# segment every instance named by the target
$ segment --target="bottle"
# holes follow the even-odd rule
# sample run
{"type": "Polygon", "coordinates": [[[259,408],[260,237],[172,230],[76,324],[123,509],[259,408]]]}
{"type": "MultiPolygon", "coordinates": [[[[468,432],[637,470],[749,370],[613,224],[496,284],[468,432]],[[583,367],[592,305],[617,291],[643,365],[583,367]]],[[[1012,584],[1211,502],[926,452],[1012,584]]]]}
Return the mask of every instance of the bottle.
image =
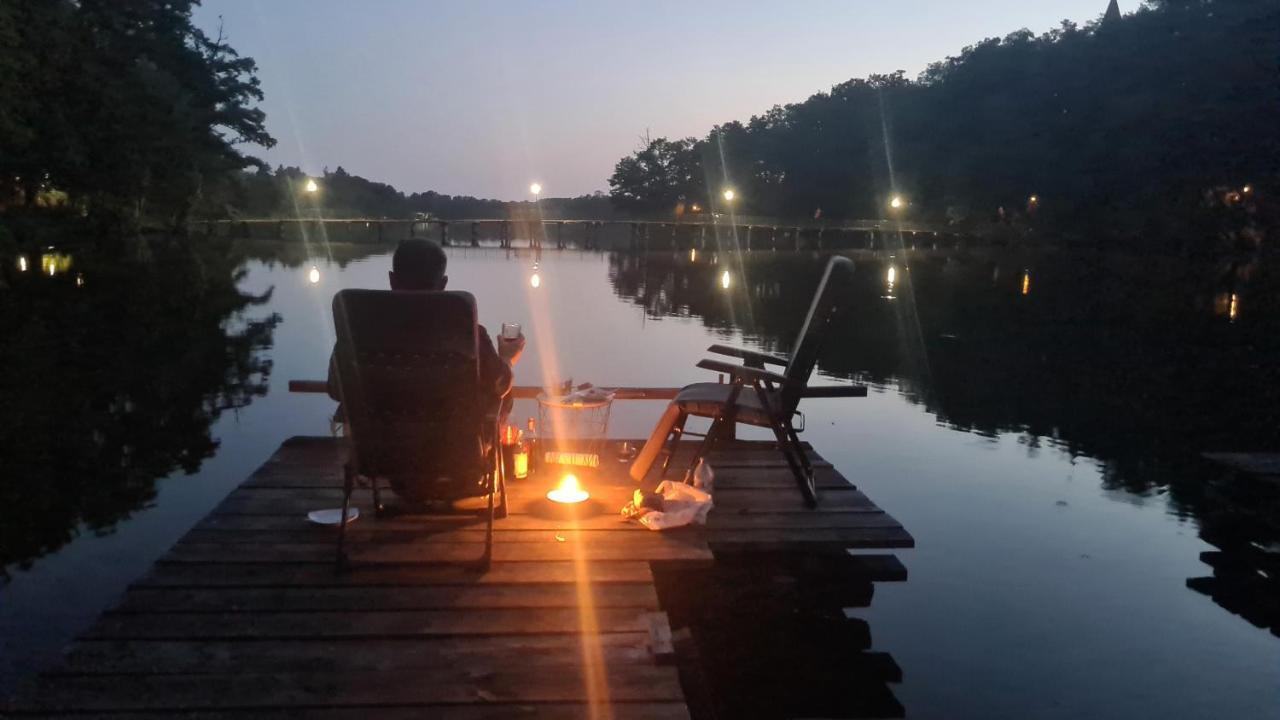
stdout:
{"type": "Polygon", "coordinates": [[[541,467],[540,443],[537,438],[535,421],[533,417],[529,417],[527,421],[528,435],[526,446],[526,450],[528,457],[528,472],[531,474],[537,473],[541,467]]]}

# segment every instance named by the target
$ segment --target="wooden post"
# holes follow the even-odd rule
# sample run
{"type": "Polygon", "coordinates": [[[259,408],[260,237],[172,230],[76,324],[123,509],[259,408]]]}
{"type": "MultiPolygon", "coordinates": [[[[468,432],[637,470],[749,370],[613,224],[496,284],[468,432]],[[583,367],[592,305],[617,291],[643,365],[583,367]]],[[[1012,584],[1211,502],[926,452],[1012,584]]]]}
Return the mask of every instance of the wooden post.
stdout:
{"type": "Polygon", "coordinates": [[[556,223],[557,232],[556,233],[557,237],[556,239],[557,249],[564,249],[565,246],[563,236],[564,224],[563,220],[556,223]]]}
{"type": "Polygon", "coordinates": [[[472,221],[470,229],[470,243],[472,247],[479,247],[479,221],[472,221]]]}
{"type": "Polygon", "coordinates": [[[449,230],[449,222],[440,222],[440,229],[441,245],[446,247],[450,245],[449,230]]]}

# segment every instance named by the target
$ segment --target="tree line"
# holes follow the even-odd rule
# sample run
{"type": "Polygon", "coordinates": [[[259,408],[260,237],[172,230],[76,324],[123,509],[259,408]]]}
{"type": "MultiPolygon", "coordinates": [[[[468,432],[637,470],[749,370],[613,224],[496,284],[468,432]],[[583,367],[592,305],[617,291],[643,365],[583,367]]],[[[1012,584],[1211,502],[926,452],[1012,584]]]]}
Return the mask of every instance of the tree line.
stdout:
{"type": "Polygon", "coordinates": [[[317,216],[331,218],[411,218],[424,216],[443,219],[505,219],[540,212],[545,218],[610,219],[615,216],[615,208],[603,192],[571,198],[546,198],[539,201],[536,208],[529,201],[517,202],[444,194],[431,191],[407,194],[388,184],[371,180],[349,173],[341,165],[331,172],[326,167],[321,175],[311,176],[299,168],[279,166],[274,172],[266,168],[241,173],[233,179],[228,193],[201,208],[203,216],[213,218],[285,218],[317,216]]]}
{"type": "Polygon", "coordinates": [[[1041,225],[1092,234],[1127,235],[1177,232],[1223,214],[1265,212],[1264,191],[1277,188],[1280,152],[1280,5],[1273,0],[1150,0],[1130,16],[1114,12],[1082,27],[1068,21],[1040,36],[1026,30],[982,41],[930,66],[914,81],[900,72],[850,80],[799,103],[775,107],[745,122],[733,121],[716,126],[703,138],[645,138],[637,151],[619,160],[610,181],[612,200],[627,212],[652,216],[731,209],[748,214],[789,217],[882,218],[896,214],[967,226],[996,222],[1032,228],[1041,225]],[[732,203],[721,196],[726,187],[735,190],[732,203]]]}

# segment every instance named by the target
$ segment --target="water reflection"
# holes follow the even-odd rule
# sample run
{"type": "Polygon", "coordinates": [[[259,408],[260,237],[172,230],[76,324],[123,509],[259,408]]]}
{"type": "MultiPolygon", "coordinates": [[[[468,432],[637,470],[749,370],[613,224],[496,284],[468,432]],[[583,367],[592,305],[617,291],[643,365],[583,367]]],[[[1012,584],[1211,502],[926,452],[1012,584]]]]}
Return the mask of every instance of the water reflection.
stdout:
{"type": "MultiPolygon", "coordinates": [[[[943,425],[991,437],[1008,433],[1024,436],[1029,453],[1043,443],[1102,462],[1104,487],[1134,496],[1166,495],[1170,512],[1197,520],[1211,543],[1207,528],[1229,526],[1256,513],[1257,497],[1243,504],[1207,489],[1202,450],[1280,448],[1280,391],[1271,359],[1280,356],[1280,273],[1255,261],[1232,264],[1225,281],[1208,261],[1167,257],[1055,253],[991,256],[921,253],[911,258],[909,275],[902,260],[860,259],[854,289],[858,310],[818,363],[821,372],[894,389],[932,412],[943,425]],[[1031,267],[1037,267],[1035,303],[1018,302],[1032,291],[1031,267]],[[1251,312],[1241,313],[1241,294],[1247,285],[1251,312]]],[[[717,268],[687,262],[685,256],[614,254],[610,260],[615,291],[653,314],[697,317],[710,328],[737,329],[772,352],[788,352],[823,264],[818,254],[746,254],[733,292],[704,292],[717,268]]],[[[1248,522],[1248,542],[1270,548],[1280,541],[1278,522],[1248,522]]]]}
{"type": "Polygon", "coordinates": [[[104,533],[154,498],[156,480],[178,470],[193,474],[216,449],[209,425],[225,410],[242,408],[264,393],[271,364],[260,353],[269,346],[277,317],[255,317],[253,309],[270,297],[252,297],[237,291],[236,259],[227,247],[200,252],[158,239],[133,256],[149,259],[102,259],[89,250],[76,253],[75,266],[84,268],[71,283],[48,279],[69,272],[73,256],[57,251],[42,254],[40,275],[29,274],[23,257],[9,278],[0,320],[3,410],[0,414],[0,450],[5,478],[0,504],[0,565],[6,574],[65,544],[81,531],[104,533]]]}

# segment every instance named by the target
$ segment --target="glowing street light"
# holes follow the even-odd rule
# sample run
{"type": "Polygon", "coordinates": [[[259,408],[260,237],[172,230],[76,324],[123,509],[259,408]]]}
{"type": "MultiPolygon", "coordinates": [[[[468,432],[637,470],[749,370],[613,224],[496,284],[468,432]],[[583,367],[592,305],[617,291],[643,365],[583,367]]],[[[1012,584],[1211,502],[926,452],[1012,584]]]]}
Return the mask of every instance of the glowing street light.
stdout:
{"type": "Polygon", "coordinates": [[[25,255],[19,255],[17,259],[17,267],[20,272],[28,272],[28,261],[25,255]]]}
{"type": "Polygon", "coordinates": [[[1252,185],[1246,184],[1242,189],[1243,194],[1251,194],[1253,191],[1252,185]]]}
{"type": "Polygon", "coordinates": [[[906,201],[901,195],[894,195],[891,199],[889,205],[892,210],[900,210],[906,206],[906,201]]]}
{"type": "Polygon", "coordinates": [[[313,265],[310,269],[308,275],[308,279],[311,284],[319,284],[321,277],[321,273],[317,266],[313,265]]]}
{"type": "Polygon", "coordinates": [[[308,178],[304,188],[307,193],[316,193],[319,188],[317,184],[313,178],[308,178]]]}
{"type": "Polygon", "coordinates": [[[529,191],[534,196],[536,200],[543,190],[542,185],[538,182],[533,182],[529,187],[529,191]]]}
{"type": "Polygon", "coordinates": [[[730,271],[726,269],[722,272],[720,280],[721,287],[726,290],[730,288],[732,284],[732,277],[730,271]]]}
{"type": "Polygon", "coordinates": [[[896,266],[890,265],[886,273],[886,280],[887,284],[891,286],[895,284],[896,280],[897,274],[896,266]]]}
{"type": "Polygon", "coordinates": [[[726,202],[732,202],[736,197],[736,193],[734,189],[730,188],[726,188],[722,194],[723,197],[726,202]]]}
{"type": "Polygon", "coordinates": [[[530,284],[532,288],[536,289],[540,287],[541,283],[541,279],[539,273],[535,271],[530,278],[530,284]]]}
{"type": "Polygon", "coordinates": [[[1040,201],[1040,196],[1032,194],[1029,199],[1029,204],[1033,205],[1037,205],[1040,201]]]}

